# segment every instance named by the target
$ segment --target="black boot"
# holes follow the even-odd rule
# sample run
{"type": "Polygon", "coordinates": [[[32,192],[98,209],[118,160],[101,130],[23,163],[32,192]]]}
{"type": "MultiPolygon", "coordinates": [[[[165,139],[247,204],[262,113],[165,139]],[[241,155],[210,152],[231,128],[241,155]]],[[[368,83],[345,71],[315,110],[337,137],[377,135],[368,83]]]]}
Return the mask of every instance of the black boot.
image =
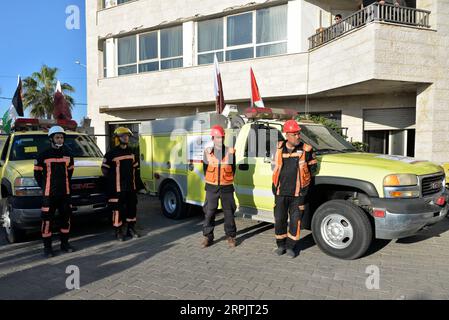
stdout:
{"type": "Polygon", "coordinates": [[[128,223],[128,228],[127,235],[133,238],[139,238],[140,236],[140,235],[135,229],[135,223],[128,223]]]}
{"type": "Polygon", "coordinates": [[[115,227],[115,236],[116,240],[121,241],[119,242],[123,242],[125,240],[125,236],[122,231],[122,227],[121,226],[119,227],[115,227]]]}
{"type": "Polygon", "coordinates": [[[61,243],[61,251],[65,252],[66,253],[70,253],[75,251],[75,249],[73,246],[72,247],[68,241],[69,236],[70,235],[61,233],[60,235],[61,243]]]}
{"type": "Polygon", "coordinates": [[[55,255],[52,248],[52,241],[51,237],[47,237],[49,238],[43,238],[44,248],[44,257],[46,258],[50,258],[55,256],[55,255]]]}

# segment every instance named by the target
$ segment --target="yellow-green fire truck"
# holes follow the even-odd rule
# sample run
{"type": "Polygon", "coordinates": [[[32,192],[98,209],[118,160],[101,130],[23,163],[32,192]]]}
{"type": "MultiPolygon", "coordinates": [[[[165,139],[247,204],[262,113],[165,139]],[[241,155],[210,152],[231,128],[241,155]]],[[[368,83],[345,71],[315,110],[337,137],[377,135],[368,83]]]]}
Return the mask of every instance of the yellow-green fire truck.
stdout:
{"type": "MultiPolygon", "coordinates": [[[[437,164],[412,158],[359,152],[339,135],[330,129],[320,124],[300,122],[302,141],[312,145],[317,154],[318,167],[302,227],[311,230],[316,243],[322,251],[332,256],[345,259],[353,259],[363,256],[374,239],[392,239],[412,236],[426,226],[439,222],[446,216],[448,209],[444,169],[437,164]]],[[[202,166],[203,150],[212,142],[209,134],[211,126],[218,124],[226,128],[226,145],[236,148],[235,196],[239,215],[260,221],[274,222],[273,212],[274,198],[272,191],[272,170],[277,141],[284,139],[282,132],[283,123],[293,115],[284,110],[262,109],[252,109],[244,117],[231,112],[226,116],[213,113],[205,113],[187,117],[155,120],[143,123],[140,138],[141,176],[148,192],[159,196],[163,214],[169,218],[178,219],[187,215],[192,206],[202,206],[205,200],[204,177],[202,166]]]]}

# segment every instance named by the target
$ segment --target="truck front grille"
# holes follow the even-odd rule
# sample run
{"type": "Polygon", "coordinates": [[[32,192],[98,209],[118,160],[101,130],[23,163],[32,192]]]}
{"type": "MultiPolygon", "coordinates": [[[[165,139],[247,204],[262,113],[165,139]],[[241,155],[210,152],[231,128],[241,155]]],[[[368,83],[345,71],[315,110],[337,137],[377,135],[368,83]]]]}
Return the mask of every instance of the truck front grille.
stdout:
{"type": "Polygon", "coordinates": [[[87,195],[100,193],[104,193],[105,183],[103,177],[87,177],[85,178],[73,178],[71,182],[72,195],[87,195]]]}
{"type": "Polygon", "coordinates": [[[428,177],[424,177],[422,180],[421,187],[422,195],[423,197],[435,194],[442,191],[444,186],[444,178],[445,178],[444,174],[440,174],[442,175],[437,175],[428,177]]]}

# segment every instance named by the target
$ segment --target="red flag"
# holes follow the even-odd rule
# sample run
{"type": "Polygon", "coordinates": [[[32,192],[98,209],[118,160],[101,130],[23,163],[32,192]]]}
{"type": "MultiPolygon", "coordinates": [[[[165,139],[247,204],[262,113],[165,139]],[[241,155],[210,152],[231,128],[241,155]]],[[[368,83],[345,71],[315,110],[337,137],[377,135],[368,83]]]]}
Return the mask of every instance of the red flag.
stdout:
{"type": "Polygon", "coordinates": [[[53,115],[54,119],[65,120],[71,120],[72,118],[71,112],[68,104],[62,92],[62,90],[60,82],[58,80],[56,90],[54,96],[54,108],[53,115]]]}
{"type": "Polygon", "coordinates": [[[221,114],[224,109],[225,105],[224,98],[223,89],[220,70],[219,69],[218,60],[216,54],[214,56],[214,92],[216,100],[216,110],[218,114],[221,114]]]}
{"type": "Polygon", "coordinates": [[[251,107],[264,108],[264,104],[259,92],[258,86],[253,72],[252,68],[250,68],[251,82],[251,94],[252,92],[251,101],[251,107]]]}

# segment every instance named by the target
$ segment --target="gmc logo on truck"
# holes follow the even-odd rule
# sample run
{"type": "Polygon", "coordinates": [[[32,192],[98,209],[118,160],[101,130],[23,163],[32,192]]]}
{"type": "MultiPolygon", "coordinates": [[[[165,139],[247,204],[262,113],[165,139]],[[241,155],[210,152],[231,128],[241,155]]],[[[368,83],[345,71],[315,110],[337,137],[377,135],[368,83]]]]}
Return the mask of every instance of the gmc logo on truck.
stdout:
{"type": "Polygon", "coordinates": [[[82,190],[91,189],[95,189],[96,185],[95,183],[82,183],[80,184],[73,184],[72,186],[72,190],[82,190]]]}
{"type": "Polygon", "coordinates": [[[430,189],[435,189],[433,190],[440,189],[442,186],[442,182],[433,182],[430,187],[432,188],[430,189]]]}

